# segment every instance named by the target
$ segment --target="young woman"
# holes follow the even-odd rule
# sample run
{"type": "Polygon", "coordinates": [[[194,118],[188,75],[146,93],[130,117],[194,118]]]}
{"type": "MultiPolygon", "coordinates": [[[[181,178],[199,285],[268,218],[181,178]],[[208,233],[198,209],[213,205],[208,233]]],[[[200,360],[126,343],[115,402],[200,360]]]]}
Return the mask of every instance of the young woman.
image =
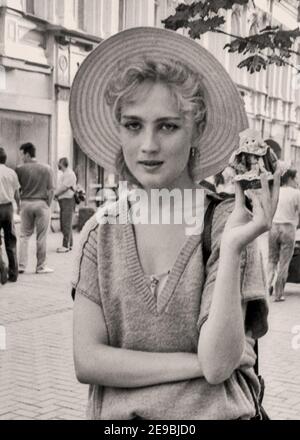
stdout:
{"type": "Polygon", "coordinates": [[[210,257],[204,268],[202,249],[202,231],[199,227],[191,234],[187,233],[191,218],[203,216],[209,200],[196,197],[199,187],[196,182],[223,170],[238,140],[238,133],[247,126],[247,119],[237,90],[222,66],[200,45],[174,32],[151,28],[135,28],[116,35],[100,44],[79,69],[72,88],[70,114],[75,137],[85,152],[107,170],[117,172],[147,196],[141,204],[132,203],[132,197],[121,197],[113,210],[105,207],[84,227],[73,286],[75,295],[74,314],[74,360],[78,381],[90,384],[88,417],[96,419],[250,419],[256,415],[255,395],[259,394],[259,384],[253,369],[255,358],[253,348],[254,340],[267,332],[265,290],[261,266],[253,240],[270,228],[278,197],[279,179],[277,175],[271,192],[266,177],[262,176],[263,198],[254,198],[253,214],[246,210],[243,190],[237,185],[235,206],[227,200],[216,207],[212,224],[210,257]],[[175,202],[169,204],[170,222],[135,222],[138,210],[147,210],[148,221],[153,211],[165,212],[164,199],[156,204],[151,203],[156,190],[176,192],[175,202]],[[174,220],[179,209],[184,214],[182,223],[174,220]],[[186,204],[186,194],[193,195],[186,204]]]}

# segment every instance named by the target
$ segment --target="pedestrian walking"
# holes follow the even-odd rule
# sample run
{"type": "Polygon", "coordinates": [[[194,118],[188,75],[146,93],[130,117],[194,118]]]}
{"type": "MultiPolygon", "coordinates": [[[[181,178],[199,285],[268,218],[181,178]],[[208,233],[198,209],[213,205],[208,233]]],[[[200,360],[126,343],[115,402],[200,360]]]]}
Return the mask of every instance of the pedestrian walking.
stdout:
{"type": "Polygon", "coordinates": [[[215,207],[211,233],[211,252],[205,268],[203,262],[201,225],[193,230],[193,235],[187,232],[192,213],[203,216],[209,198],[197,198],[204,193],[196,183],[224,169],[238,141],[238,133],[246,128],[247,120],[243,104],[235,85],[219,62],[199,44],[177,33],[157,28],[146,27],[126,30],[104,41],[83,62],[75,78],[71,92],[70,113],[74,136],[85,152],[106,170],[117,173],[134,188],[127,193],[120,191],[118,201],[103,207],[86,224],[83,230],[73,284],[74,303],[74,349],[75,369],[79,381],[90,384],[88,418],[109,420],[148,419],[250,419],[259,414],[257,401],[260,385],[253,368],[255,361],[254,340],[267,332],[267,315],[266,288],[254,240],[270,226],[276,207],[279,188],[279,176],[276,172],[273,190],[269,190],[266,175],[261,178],[264,194],[262,201],[254,197],[253,215],[246,210],[244,193],[237,183],[235,201],[226,200],[215,207]],[[150,220],[154,211],[168,211],[172,219],[169,223],[145,221],[141,223],[134,221],[141,207],[148,210],[150,220]],[[160,191],[181,195],[169,206],[162,200],[153,206],[152,199],[160,191]],[[173,221],[178,210],[183,214],[181,224],[173,221]],[[146,200],[143,205],[134,201],[135,194],[146,200]],[[193,196],[185,205],[185,191],[193,196]]]}
{"type": "Polygon", "coordinates": [[[76,188],[77,180],[74,171],[70,168],[68,159],[66,157],[59,159],[58,167],[62,174],[59,183],[58,187],[55,192],[55,197],[58,201],[60,209],[60,225],[63,236],[62,246],[57,249],[57,253],[64,253],[68,252],[72,249],[73,245],[72,226],[73,218],[73,214],[75,207],[74,193],[76,188]]]}
{"type": "Polygon", "coordinates": [[[36,147],[31,143],[26,143],[20,146],[20,152],[23,165],[19,166],[16,170],[21,187],[21,200],[20,211],[21,223],[20,244],[19,267],[19,273],[24,273],[26,269],[28,260],[28,248],[29,240],[36,227],[36,253],[37,259],[36,274],[43,274],[52,273],[53,269],[49,268],[46,263],[47,237],[50,222],[51,212],[50,207],[54,196],[53,173],[50,166],[38,163],[36,156],[36,147]]]}
{"type": "Polygon", "coordinates": [[[296,231],[300,218],[300,190],[298,189],[297,172],[295,169],[288,169],[281,179],[281,184],[278,205],[273,221],[272,228],[269,233],[269,252],[268,281],[269,291],[272,295],[274,289],[274,301],[279,302],[285,300],[284,291],[285,286],[288,275],[289,267],[293,254],[294,250],[296,231]],[[274,286],[274,280],[277,273],[277,277],[274,286]]]}
{"type": "MultiPolygon", "coordinates": [[[[17,240],[14,222],[14,209],[13,204],[15,200],[19,211],[20,202],[19,189],[19,183],[18,178],[14,170],[6,166],[7,155],[4,148],[0,148],[0,234],[3,229],[5,247],[8,259],[8,280],[12,282],[16,282],[18,277],[17,245],[17,240]]],[[[0,263],[0,268],[1,274],[5,272],[3,259],[0,263]]],[[[5,279],[5,274],[2,278],[5,279]]]]}

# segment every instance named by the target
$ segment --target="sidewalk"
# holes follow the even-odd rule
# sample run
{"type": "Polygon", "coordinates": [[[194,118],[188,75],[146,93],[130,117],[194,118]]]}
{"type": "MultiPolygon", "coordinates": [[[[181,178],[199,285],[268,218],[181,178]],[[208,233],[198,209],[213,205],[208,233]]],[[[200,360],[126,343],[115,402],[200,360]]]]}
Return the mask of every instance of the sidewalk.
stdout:
{"type": "MultiPolygon", "coordinates": [[[[50,233],[48,243],[48,265],[55,269],[55,273],[47,275],[35,275],[34,257],[31,260],[27,273],[21,276],[16,284],[9,283],[4,286],[0,286],[0,325],[6,326],[7,344],[6,351],[0,351],[0,419],[8,420],[17,419],[56,419],[84,419],[87,399],[87,386],[78,383],[74,373],[72,353],[72,305],[70,282],[74,252],[66,254],[58,254],[54,251],[60,245],[61,235],[50,233]]],[[[34,240],[32,238],[30,256],[35,254],[34,240]]]]}
{"type": "MultiPolygon", "coordinates": [[[[60,245],[61,237],[60,233],[50,233],[48,243],[48,264],[55,269],[55,274],[35,275],[34,257],[31,258],[28,273],[21,275],[17,283],[0,286],[0,325],[5,326],[7,337],[7,346],[5,351],[0,351],[0,420],[24,419],[61,420],[84,419],[88,387],[78,383],[75,377],[72,356],[72,301],[70,295],[70,280],[75,250],[66,254],[56,254],[55,250],[60,245]]],[[[266,391],[264,405],[272,419],[300,419],[300,337],[292,333],[293,327],[299,326],[298,332],[300,336],[300,285],[288,284],[287,289],[287,300],[283,303],[270,303],[270,331],[259,343],[260,361],[260,370],[266,382],[266,391]]],[[[34,241],[32,238],[30,254],[35,255],[34,241]]],[[[75,244],[79,235],[75,235],[75,244]]]]}

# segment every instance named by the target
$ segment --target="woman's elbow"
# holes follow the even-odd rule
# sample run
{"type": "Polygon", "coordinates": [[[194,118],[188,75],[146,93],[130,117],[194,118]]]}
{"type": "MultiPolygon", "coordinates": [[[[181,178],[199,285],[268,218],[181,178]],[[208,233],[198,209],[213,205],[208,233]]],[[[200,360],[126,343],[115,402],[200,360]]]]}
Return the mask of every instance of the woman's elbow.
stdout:
{"type": "Polygon", "coordinates": [[[83,384],[91,384],[89,370],[87,365],[78,358],[79,357],[74,356],[74,360],[75,374],[78,381],[79,382],[83,384]]]}
{"type": "Polygon", "coordinates": [[[214,369],[211,369],[206,372],[204,372],[204,376],[207,382],[211,385],[215,386],[223,383],[230,378],[234,370],[230,370],[226,371],[222,370],[223,371],[218,371],[214,369]]]}
{"type": "Polygon", "coordinates": [[[77,379],[80,383],[87,384],[91,384],[96,383],[101,384],[105,382],[110,373],[110,365],[104,360],[108,357],[105,354],[107,349],[107,345],[96,343],[98,344],[89,345],[83,348],[82,346],[79,347],[75,345],[74,350],[74,360],[75,374],[77,379]]]}
{"type": "MultiPolygon", "coordinates": [[[[201,366],[202,364],[203,375],[206,381],[211,385],[218,385],[224,382],[229,379],[238,366],[238,362],[233,362],[235,361],[230,360],[226,362],[219,362],[214,358],[210,363],[208,360],[204,361],[202,357],[201,366]]],[[[200,358],[198,354],[199,360],[200,362],[200,358]]]]}

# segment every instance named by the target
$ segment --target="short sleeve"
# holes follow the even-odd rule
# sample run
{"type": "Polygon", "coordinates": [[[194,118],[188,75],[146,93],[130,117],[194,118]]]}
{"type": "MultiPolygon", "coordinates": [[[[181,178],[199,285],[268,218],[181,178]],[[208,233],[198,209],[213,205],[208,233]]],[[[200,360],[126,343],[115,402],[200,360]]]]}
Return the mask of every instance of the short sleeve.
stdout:
{"type": "Polygon", "coordinates": [[[74,173],[72,172],[68,173],[64,173],[63,175],[62,184],[68,188],[77,186],[76,185],[76,177],[74,173]]]}
{"type": "MultiPolygon", "coordinates": [[[[262,260],[256,241],[248,245],[242,254],[240,267],[241,275],[241,302],[247,304],[245,323],[245,332],[251,332],[254,339],[256,339],[262,336],[267,332],[268,328],[267,318],[268,314],[267,293],[266,283],[262,260]]],[[[206,266],[206,277],[202,294],[198,324],[199,330],[208,317],[218,268],[221,237],[228,217],[234,208],[234,202],[230,201],[223,201],[215,210],[212,227],[211,239],[212,243],[211,248],[211,253],[206,266]]]]}
{"type": "Polygon", "coordinates": [[[101,306],[100,291],[99,289],[98,274],[97,242],[98,230],[99,225],[94,215],[85,225],[81,233],[80,243],[75,262],[73,271],[72,284],[72,295],[74,300],[75,294],[80,293],[95,303],[101,306]]]}

